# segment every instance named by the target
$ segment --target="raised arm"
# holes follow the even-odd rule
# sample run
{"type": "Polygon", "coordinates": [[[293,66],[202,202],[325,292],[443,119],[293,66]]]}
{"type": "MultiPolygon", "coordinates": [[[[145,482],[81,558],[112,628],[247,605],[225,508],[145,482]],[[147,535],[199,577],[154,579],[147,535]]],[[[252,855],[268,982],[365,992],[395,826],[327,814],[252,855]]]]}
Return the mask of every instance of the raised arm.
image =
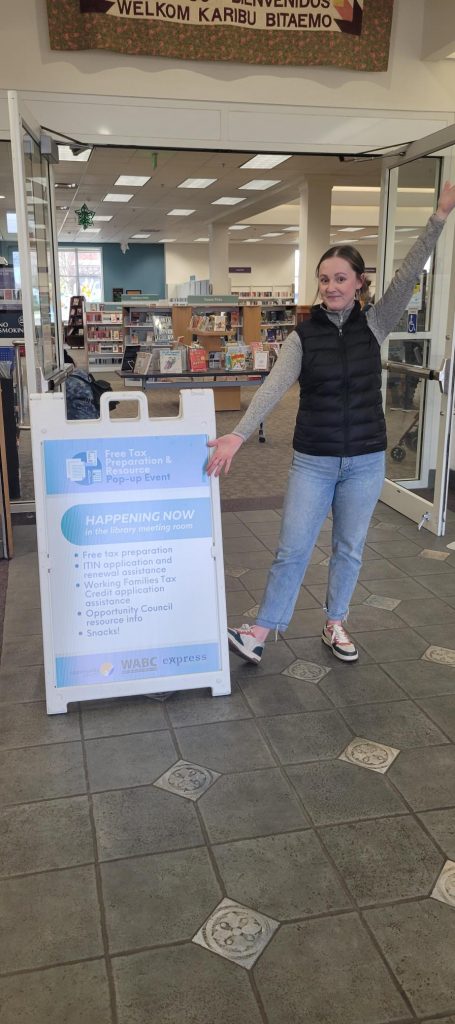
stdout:
{"type": "Polygon", "coordinates": [[[440,195],[436,212],[430,218],[424,230],[414,244],[383,295],[368,311],[367,318],[369,325],[380,345],[396,326],[408,304],[416,281],[424,268],[426,261],[433,251],[440,236],[446,219],[455,206],[455,185],[446,182],[440,195]]]}
{"type": "Polygon", "coordinates": [[[297,380],[301,371],[302,353],[300,338],[296,332],[292,331],[284,342],[277,360],[269,375],[255,394],[245,414],[236,426],[233,432],[208,443],[214,450],[207,467],[207,472],[219,476],[223,469],[228,473],[232,459],[242,444],[256,429],[286,392],[297,380]]]}

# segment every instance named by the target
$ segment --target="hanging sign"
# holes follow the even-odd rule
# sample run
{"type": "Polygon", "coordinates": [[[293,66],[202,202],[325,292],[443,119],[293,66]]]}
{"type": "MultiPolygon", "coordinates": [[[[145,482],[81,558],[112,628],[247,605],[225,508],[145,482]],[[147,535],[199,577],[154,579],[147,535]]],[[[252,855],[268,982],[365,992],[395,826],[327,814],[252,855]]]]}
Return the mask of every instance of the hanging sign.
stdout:
{"type": "Polygon", "coordinates": [[[363,71],[367,70],[382,71],[387,69],[393,0],[47,0],[51,48],[67,50],[90,49],[106,49],[128,54],[144,54],[200,60],[224,60],[254,64],[286,64],[329,65],[363,71]]]}
{"type": "Polygon", "coordinates": [[[412,295],[406,307],[408,311],[420,310],[422,309],[423,295],[423,282],[424,276],[422,273],[414,286],[412,295]]]}
{"type": "Polygon", "coordinates": [[[2,310],[0,307],[0,338],[4,338],[15,339],[13,338],[23,339],[24,332],[22,308],[18,308],[13,310],[2,310]]]}
{"type": "MultiPolygon", "coordinates": [[[[69,701],[209,686],[214,694],[229,693],[229,666],[222,562],[218,483],[205,474],[208,435],[215,436],[213,391],[187,391],[182,394],[182,415],[176,419],[150,420],[144,393],[128,394],[128,399],[138,401],[142,415],[138,420],[110,418],[107,396],[103,396],[100,421],[66,421],[63,395],[33,395],[30,401],[35,482],[47,700],[49,713],[65,710],[69,701]]],[[[125,401],[124,391],[117,393],[114,399],[125,401]]]]}

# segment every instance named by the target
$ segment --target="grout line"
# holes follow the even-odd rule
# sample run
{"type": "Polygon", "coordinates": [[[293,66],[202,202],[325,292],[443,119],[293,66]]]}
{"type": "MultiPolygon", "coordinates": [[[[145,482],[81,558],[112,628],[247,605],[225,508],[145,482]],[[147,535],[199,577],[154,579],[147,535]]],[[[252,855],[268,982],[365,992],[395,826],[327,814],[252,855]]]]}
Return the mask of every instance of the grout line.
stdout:
{"type": "Polygon", "coordinates": [[[109,943],[106,912],[104,904],[101,871],[92,795],[90,788],[90,783],[82,717],[82,712],[79,706],[79,714],[83,763],[87,789],[87,796],[94,853],[94,865],[100,924],[104,951],[104,960],[108,983],[112,1024],[118,1024],[118,1018],[115,985],[109,951],[109,943]]]}

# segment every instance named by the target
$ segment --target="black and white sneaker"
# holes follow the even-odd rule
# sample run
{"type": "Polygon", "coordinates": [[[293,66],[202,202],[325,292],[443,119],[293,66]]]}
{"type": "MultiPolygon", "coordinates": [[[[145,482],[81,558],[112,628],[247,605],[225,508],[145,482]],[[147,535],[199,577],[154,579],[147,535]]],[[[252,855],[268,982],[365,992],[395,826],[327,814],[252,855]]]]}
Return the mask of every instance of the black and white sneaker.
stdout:
{"type": "Polygon", "coordinates": [[[238,629],[229,628],[228,633],[229,647],[245,660],[252,663],[257,664],[261,661],[264,648],[264,644],[259,641],[252,631],[252,627],[245,623],[238,629]]]}
{"type": "Polygon", "coordinates": [[[344,628],[341,623],[334,623],[329,625],[324,626],[321,637],[323,643],[330,647],[334,656],[343,661],[350,662],[358,660],[358,652],[351,638],[344,628]]]}

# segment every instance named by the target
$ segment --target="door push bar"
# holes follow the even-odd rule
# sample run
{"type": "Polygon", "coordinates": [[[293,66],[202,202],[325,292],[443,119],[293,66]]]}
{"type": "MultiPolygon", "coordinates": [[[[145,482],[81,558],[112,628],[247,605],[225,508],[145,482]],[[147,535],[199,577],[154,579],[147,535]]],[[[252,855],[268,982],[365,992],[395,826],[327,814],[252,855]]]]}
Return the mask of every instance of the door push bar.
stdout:
{"type": "Polygon", "coordinates": [[[445,358],[440,368],[436,369],[426,368],[402,362],[384,361],[381,366],[385,370],[389,370],[394,372],[438,382],[440,390],[442,394],[448,394],[449,383],[451,370],[451,359],[445,358]]]}

